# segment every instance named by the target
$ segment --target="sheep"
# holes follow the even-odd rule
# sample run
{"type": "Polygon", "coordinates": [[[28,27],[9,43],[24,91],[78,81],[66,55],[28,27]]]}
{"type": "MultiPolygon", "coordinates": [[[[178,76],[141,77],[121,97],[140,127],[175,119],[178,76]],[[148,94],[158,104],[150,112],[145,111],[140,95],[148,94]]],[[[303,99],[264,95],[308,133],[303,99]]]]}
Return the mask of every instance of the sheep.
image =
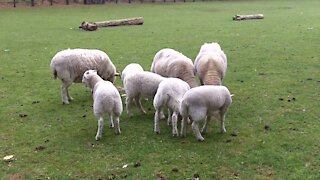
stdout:
{"type": "Polygon", "coordinates": [[[207,126],[212,116],[217,117],[220,121],[221,126],[220,129],[222,133],[226,132],[225,125],[224,126],[225,115],[228,109],[232,102],[231,96],[229,90],[224,86],[204,85],[191,89],[184,94],[181,104],[180,109],[180,113],[183,119],[181,126],[181,133],[182,137],[186,137],[186,129],[185,125],[188,118],[190,117],[192,121],[192,128],[197,140],[204,141],[204,138],[202,137],[198,127],[200,122],[204,120],[204,125],[201,132],[206,134],[207,130],[207,126]]]}
{"type": "Polygon", "coordinates": [[[92,89],[93,93],[93,111],[98,120],[98,129],[95,138],[97,141],[101,139],[103,130],[104,122],[103,115],[108,112],[109,118],[109,127],[115,127],[115,134],[121,134],[120,125],[120,120],[119,118],[122,113],[123,108],[121,98],[119,93],[115,86],[109,81],[105,81],[98,75],[96,70],[87,70],[84,74],[82,79],[82,83],[86,86],[92,89]],[[116,121],[113,124],[113,118],[116,121]]]}
{"type": "Polygon", "coordinates": [[[55,79],[59,78],[62,82],[61,91],[61,95],[63,104],[69,104],[69,101],[74,100],[69,94],[68,90],[69,86],[73,83],[81,83],[82,78],[85,71],[91,69],[97,70],[99,75],[105,80],[109,81],[114,82],[116,73],[116,69],[114,65],[106,53],[100,50],[92,49],[67,49],[59,52],[52,58],[50,66],[53,73],[55,79]]]}
{"type": "Polygon", "coordinates": [[[142,67],[140,67],[142,66],[136,63],[132,63],[128,65],[123,69],[123,71],[121,73],[121,78],[124,82],[126,76],[130,75],[128,74],[133,74],[137,72],[142,72],[144,71],[142,67]]]}
{"type": "Polygon", "coordinates": [[[153,104],[156,111],[154,117],[154,129],[155,133],[159,134],[160,132],[159,122],[160,118],[160,113],[161,111],[164,107],[168,107],[169,112],[168,115],[168,123],[169,125],[171,120],[172,124],[172,132],[173,136],[178,136],[178,132],[177,125],[178,117],[180,110],[180,104],[183,96],[190,88],[190,86],[184,81],[180,79],[176,78],[167,78],[160,83],[156,94],[154,98],[153,104]]]}
{"type": "MultiPolygon", "coordinates": [[[[165,79],[165,77],[163,77],[157,74],[151,72],[143,71],[144,72],[139,72],[132,74],[130,74],[125,76],[125,80],[123,81],[126,94],[126,108],[128,116],[132,118],[133,114],[131,110],[132,105],[132,101],[135,100],[135,102],[139,109],[141,113],[146,114],[146,112],[143,108],[141,104],[140,98],[142,97],[149,98],[153,98],[157,91],[159,85],[161,81],[165,79]]],[[[164,116],[162,112],[162,117],[164,116]]]]}
{"type": "Polygon", "coordinates": [[[151,72],[153,72],[161,75],[165,77],[173,77],[181,79],[187,82],[191,88],[198,86],[194,73],[194,66],[192,60],[187,57],[181,53],[169,48],[164,48],[157,52],[155,56],[154,57],[151,67],[151,72]]]}
{"type": "Polygon", "coordinates": [[[200,50],[195,60],[194,65],[194,73],[199,77],[201,85],[222,85],[222,81],[225,75],[227,68],[227,58],[225,54],[221,49],[220,45],[217,43],[206,43],[202,45],[200,50]]]}

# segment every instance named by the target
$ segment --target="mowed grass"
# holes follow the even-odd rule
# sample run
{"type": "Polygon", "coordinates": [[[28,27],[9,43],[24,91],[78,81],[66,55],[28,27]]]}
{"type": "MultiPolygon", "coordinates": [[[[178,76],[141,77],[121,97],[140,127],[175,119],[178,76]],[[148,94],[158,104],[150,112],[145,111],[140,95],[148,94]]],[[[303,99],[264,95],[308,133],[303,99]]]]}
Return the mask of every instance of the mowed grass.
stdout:
{"type": "MultiPolygon", "coordinates": [[[[118,4],[108,4],[100,6],[57,6],[41,8],[12,8],[0,9],[0,157],[13,154],[16,160],[10,162],[0,161],[0,179],[13,178],[40,179],[106,179],[116,177],[116,179],[153,179],[163,177],[167,179],[191,179],[199,174],[200,179],[320,179],[320,157],[320,115],[319,96],[320,84],[320,46],[319,1],[271,0],[273,1],[219,1],[190,3],[118,4]],[[113,130],[106,127],[101,141],[95,141],[97,122],[92,112],[92,100],[90,91],[81,84],[71,85],[70,92],[75,100],[69,105],[62,105],[60,95],[60,81],[54,80],[49,67],[50,61],[57,51],[68,48],[96,48],[107,52],[119,71],[132,62],[141,64],[145,70],[149,70],[154,55],[159,49],[167,47],[174,48],[194,60],[203,42],[219,42],[228,57],[228,69],[224,83],[234,95],[233,103],[226,116],[226,134],[219,134],[219,124],[213,120],[203,143],[197,142],[189,126],[186,138],[174,138],[165,121],[161,121],[161,135],[156,135],[153,131],[153,111],[152,101],[144,101],[143,105],[148,111],[147,115],[142,115],[135,109],[135,116],[129,120],[124,109],[120,123],[122,135],[115,135],[113,130]],[[143,16],[145,23],[141,26],[126,26],[110,28],[102,28],[95,32],[85,32],[77,29],[82,20],[97,21],[143,16]],[[231,20],[234,14],[254,14],[263,13],[266,19],[236,22],[231,20]]],[[[119,77],[116,81],[116,86],[123,86],[119,77]]]]}

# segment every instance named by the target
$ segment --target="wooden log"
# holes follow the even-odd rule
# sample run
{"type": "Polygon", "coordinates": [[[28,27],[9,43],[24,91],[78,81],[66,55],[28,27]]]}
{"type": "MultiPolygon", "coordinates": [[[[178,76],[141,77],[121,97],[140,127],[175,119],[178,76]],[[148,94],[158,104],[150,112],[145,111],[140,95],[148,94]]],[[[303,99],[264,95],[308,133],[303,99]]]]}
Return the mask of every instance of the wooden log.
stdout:
{"type": "Polygon", "coordinates": [[[113,26],[130,25],[141,25],[145,22],[144,21],[142,17],[138,17],[134,18],[124,19],[115,20],[103,21],[99,22],[95,22],[98,27],[108,27],[113,26]]]}
{"type": "Polygon", "coordinates": [[[93,31],[97,30],[98,26],[97,27],[96,23],[83,21],[79,27],[80,28],[86,31],[93,31]]]}
{"type": "Polygon", "coordinates": [[[264,17],[264,15],[262,14],[255,14],[251,15],[237,15],[233,16],[233,20],[238,20],[236,21],[243,20],[258,19],[263,19],[264,17]]]}

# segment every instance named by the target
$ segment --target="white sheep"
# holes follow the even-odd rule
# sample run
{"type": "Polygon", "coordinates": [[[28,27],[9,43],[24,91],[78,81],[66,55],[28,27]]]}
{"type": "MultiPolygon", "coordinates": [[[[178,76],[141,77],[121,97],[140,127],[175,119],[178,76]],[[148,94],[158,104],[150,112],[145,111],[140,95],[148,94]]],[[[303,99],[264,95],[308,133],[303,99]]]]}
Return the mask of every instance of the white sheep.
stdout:
{"type": "Polygon", "coordinates": [[[133,63],[129,64],[125,67],[121,73],[121,77],[122,81],[124,81],[126,76],[130,75],[128,74],[133,74],[138,72],[142,72],[144,71],[141,65],[136,63],[133,63]]]}
{"type": "Polygon", "coordinates": [[[184,138],[186,135],[186,120],[190,117],[192,121],[192,129],[198,141],[204,141],[204,138],[202,137],[198,127],[200,122],[204,120],[204,125],[201,132],[206,134],[207,130],[207,126],[212,116],[217,117],[220,121],[221,126],[220,128],[222,133],[226,132],[225,125],[224,126],[225,115],[228,109],[232,102],[231,96],[229,90],[224,86],[204,85],[191,89],[184,94],[181,105],[180,110],[181,115],[183,118],[181,128],[181,133],[184,138]]]}
{"type": "Polygon", "coordinates": [[[100,140],[102,136],[103,128],[104,124],[104,120],[103,118],[105,113],[108,113],[109,117],[109,127],[115,127],[115,134],[121,134],[120,127],[120,120],[119,118],[123,110],[121,98],[119,93],[115,86],[109,81],[105,81],[98,75],[96,70],[88,70],[83,74],[82,82],[88,87],[92,89],[93,93],[93,110],[94,114],[98,119],[98,128],[97,133],[95,139],[100,140]],[[113,124],[113,120],[116,122],[113,124]]]}
{"type": "Polygon", "coordinates": [[[190,89],[190,86],[184,81],[180,79],[176,78],[167,78],[160,83],[156,94],[154,98],[153,104],[156,111],[155,113],[154,120],[154,131],[158,134],[160,133],[159,120],[160,120],[161,110],[165,107],[167,107],[169,111],[168,116],[168,125],[171,121],[172,123],[172,132],[173,136],[178,136],[178,132],[177,125],[178,117],[180,110],[180,106],[183,95],[190,89]]]}
{"type": "Polygon", "coordinates": [[[225,75],[227,68],[227,58],[225,54],[218,43],[206,43],[202,45],[200,50],[195,60],[194,65],[194,71],[195,73],[199,78],[202,85],[222,85],[222,81],[225,75]]]}
{"type": "Polygon", "coordinates": [[[61,92],[62,100],[63,104],[69,104],[69,100],[70,101],[74,99],[69,95],[68,89],[72,83],[81,83],[82,78],[85,71],[91,69],[97,70],[99,75],[105,80],[109,81],[114,82],[116,73],[116,69],[114,65],[106,53],[100,50],[90,49],[66,49],[68,50],[63,50],[59,52],[52,58],[50,66],[52,70],[55,79],[58,78],[62,81],[61,92]]]}
{"type": "Polygon", "coordinates": [[[195,78],[194,71],[194,66],[192,60],[181,53],[175,50],[169,48],[165,48],[157,52],[153,60],[151,67],[151,72],[153,72],[165,77],[173,77],[181,79],[188,83],[191,88],[198,86],[198,85],[195,78]]]}
{"type": "Polygon", "coordinates": [[[151,72],[143,71],[144,72],[139,72],[125,76],[125,80],[123,81],[126,94],[126,108],[128,116],[132,118],[133,114],[131,110],[133,100],[135,100],[135,102],[141,112],[145,114],[146,112],[143,108],[141,104],[140,98],[144,97],[147,98],[153,98],[157,91],[159,85],[161,81],[165,79],[165,78],[157,74],[151,72]]]}

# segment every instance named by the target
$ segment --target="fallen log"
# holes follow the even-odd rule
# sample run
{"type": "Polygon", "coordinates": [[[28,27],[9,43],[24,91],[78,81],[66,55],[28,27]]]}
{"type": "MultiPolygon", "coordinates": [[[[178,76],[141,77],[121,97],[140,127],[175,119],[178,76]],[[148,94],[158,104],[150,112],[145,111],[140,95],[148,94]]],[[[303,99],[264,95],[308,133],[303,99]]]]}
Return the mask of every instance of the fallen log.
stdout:
{"type": "Polygon", "coordinates": [[[98,27],[96,23],[92,22],[89,22],[83,21],[79,27],[80,28],[87,31],[93,31],[97,30],[98,27]]]}
{"type": "Polygon", "coordinates": [[[252,15],[237,15],[233,16],[233,20],[239,20],[237,21],[241,20],[245,20],[256,19],[263,19],[264,17],[264,15],[262,14],[254,14],[252,15]]]}
{"type": "Polygon", "coordinates": [[[142,17],[135,17],[137,18],[122,19],[116,20],[104,21],[98,22],[94,22],[96,23],[98,27],[108,27],[113,26],[130,25],[141,25],[145,22],[144,21],[142,17]]]}

